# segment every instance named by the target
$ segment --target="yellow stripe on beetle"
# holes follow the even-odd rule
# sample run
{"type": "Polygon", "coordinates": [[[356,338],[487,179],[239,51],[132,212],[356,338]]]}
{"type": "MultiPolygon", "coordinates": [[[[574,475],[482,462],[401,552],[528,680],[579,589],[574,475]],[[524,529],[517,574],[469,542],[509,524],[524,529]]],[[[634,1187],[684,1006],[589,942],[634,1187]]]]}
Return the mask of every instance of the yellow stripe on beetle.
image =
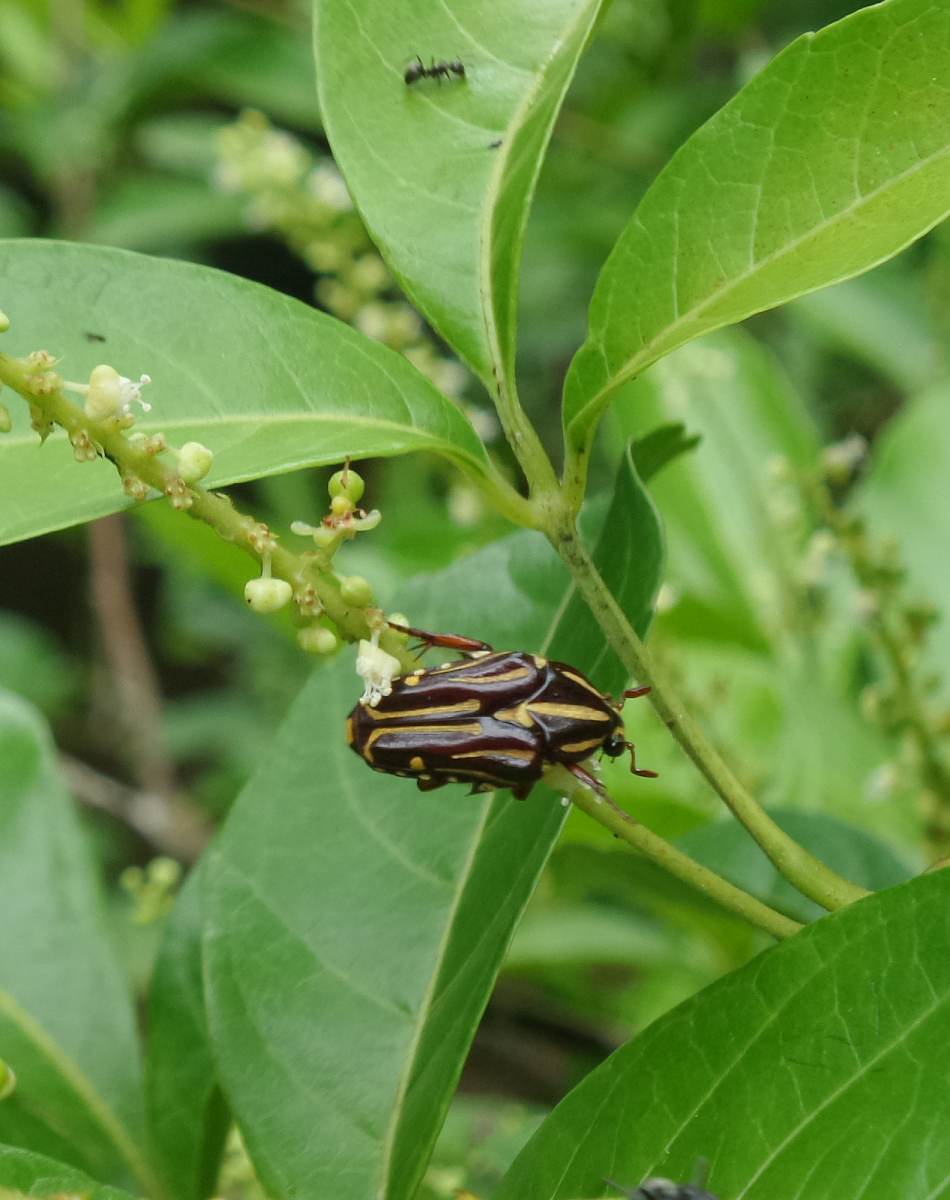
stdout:
{"type": "Polygon", "coordinates": [[[604,722],[610,722],[613,718],[609,712],[578,705],[539,702],[535,703],[528,703],[527,708],[530,713],[558,717],[568,720],[584,720],[604,722]]]}

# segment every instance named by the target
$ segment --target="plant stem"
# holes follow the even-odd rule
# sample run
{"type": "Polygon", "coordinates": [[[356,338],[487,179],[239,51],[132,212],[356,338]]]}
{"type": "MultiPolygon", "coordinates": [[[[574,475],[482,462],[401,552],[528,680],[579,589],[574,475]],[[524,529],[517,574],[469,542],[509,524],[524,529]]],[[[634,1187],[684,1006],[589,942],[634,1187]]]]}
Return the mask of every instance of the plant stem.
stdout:
{"type": "MultiPolygon", "coordinates": [[[[63,395],[60,384],[43,391],[37,390],[38,370],[28,363],[0,352],[0,381],[19,393],[30,405],[36,422],[63,427],[72,443],[93,443],[117,468],[124,482],[142,483],[167,496],[190,516],[207,524],[226,541],[233,542],[258,562],[263,562],[264,551],[270,556],[273,574],[289,582],[297,595],[311,587],[326,614],[346,640],[357,641],[372,636],[365,609],[344,603],[330,562],[322,553],[294,554],[281,547],[268,529],[237,510],[227,496],[209,491],[194,483],[186,487],[175,469],[160,461],[156,454],[131,443],[117,420],[97,421],[63,395]]],[[[380,636],[380,644],[409,670],[416,666],[416,658],[394,632],[386,628],[380,636]]]]}
{"type": "Polygon", "coordinates": [[[564,511],[559,522],[547,535],[569,568],[577,586],[624,665],[639,682],[651,685],[651,702],[673,736],[737,819],[742,823],[783,876],[808,897],[832,911],[870,894],[865,890],[839,876],[785,833],[771,818],[733,774],[701,728],[684,709],[605,584],[581,540],[572,515],[564,511]]]}
{"type": "Polygon", "coordinates": [[[609,797],[602,797],[583,785],[561,765],[546,772],[545,781],[551,786],[568,795],[575,806],[667,871],[732,912],[780,940],[790,937],[801,930],[803,926],[762,903],[692,859],[642,824],[620,807],[609,797]]]}
{"type": "Polygon", "coordinates": [[[926,710],[925,688],[915,680],[912,662],[915,648],[906,620],[902,622],[899,594],[903,573],[896,564],[887,564],[876,559],[864,522],[836,505],[827,483],[817,480],[810,489],[820,517],[835,535],[860,586],[875,599],[875,606],[867,615],[867,624],[871,639],[890,668],[897,711],[896,727],[910,734],[917,751],[921,783],[930,800],[926,833],[935,856],[945,855],[950,845],[950,772],[926,710]]]}

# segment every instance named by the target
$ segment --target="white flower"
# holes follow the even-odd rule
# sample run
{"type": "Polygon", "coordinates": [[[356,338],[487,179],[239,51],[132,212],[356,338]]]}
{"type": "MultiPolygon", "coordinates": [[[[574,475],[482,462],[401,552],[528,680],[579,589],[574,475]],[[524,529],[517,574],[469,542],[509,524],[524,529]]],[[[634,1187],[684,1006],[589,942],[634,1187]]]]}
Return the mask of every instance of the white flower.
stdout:
{"type": "Polygon", "coordinates": [[[131,415],[131,402],[138,402],[146,412],[152,407],[141,399],[141,387],[151,382],[149,375],[142,375],[137,383],[119,375],[115,368],[107,364],[101,364],[93,369],[88,385],[66,385],[72,390],[87,393],[85,412],[94,419],[101,420],[131,415]]]}
{"type": "Polygon", "coordinates": [[[382,697],[390,695],[392,691],[392,681],[401,671],[401,665],[398,659],[383,650],[369,641],[360,640],[355,670],[367,685],[360,702],[376,707],[382,697]]]}
{"type": "Polygon", "coordinates": [[[151,378],[146,374],[142,374],[137,382],[133,382],[128,378],[120,376],[119,381],[120,402],[123,415],[131,415],[131,405],[133,401],[141,405],[144,412],[150,411],[152,406],[141,399],[141,387],[151,383],[151,378]]]}

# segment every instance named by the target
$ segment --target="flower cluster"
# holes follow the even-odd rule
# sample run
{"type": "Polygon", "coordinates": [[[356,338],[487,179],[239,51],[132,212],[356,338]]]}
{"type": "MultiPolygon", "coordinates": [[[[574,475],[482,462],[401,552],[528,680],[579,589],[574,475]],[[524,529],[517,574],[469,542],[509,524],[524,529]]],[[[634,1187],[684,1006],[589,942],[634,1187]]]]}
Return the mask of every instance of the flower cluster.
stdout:
{"type": "Polygon", "coordinates": [[[415,310],[403,300],[391,298],[395,282],[375,250],[344,183],[331,158],[316,160],[300,142],[285,132],[274,129],[262,114],[249,110],[219,135],[220,159],[215,179],[220,189],[248,194],[247,222],[254,229],[275,231],[320,277],[315,294],[324,307],[365,334],[402,353],[449,397],[458,398],[467,384],[467,372],[457,361],[439,356],[415,310]]]}

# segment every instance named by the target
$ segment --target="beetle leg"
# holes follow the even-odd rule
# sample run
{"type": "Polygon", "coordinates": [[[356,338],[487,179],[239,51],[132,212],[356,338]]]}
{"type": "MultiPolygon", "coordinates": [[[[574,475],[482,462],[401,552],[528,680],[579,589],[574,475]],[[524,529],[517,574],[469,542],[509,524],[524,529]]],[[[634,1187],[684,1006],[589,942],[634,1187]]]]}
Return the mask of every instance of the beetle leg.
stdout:
{"type": "Polygon", "coordinates": [[[638,769],[636,765],[636,756],[635,745],[629,741],[624,743],[629,750],[631,755],[631,773],[641,777],[652,778],[658,778],[658,773],[648,769],[638,769]]]}
{"type": "Polygon", "coordinates": [[[464,654],[491,652],[493,648],[485,642],[459,635],[433,633],[408,626],[386,622],[393,628],[417,638],[428,648],[435,646],[458,650],[464,654]]]}
{"type": "Polygon", "coordinates": [[[652,690],[650,685],[624,691],[623,696],[624,700],[637,698],[646,695],[652,690]]]}
{"type": "Polygon", "coordinates": [[[534,785],[533,782],[520,786],[511,788],[512,794],[516,800],[526,800],[530,794],[534,785]]]}
{"type": "Polygon", "coordinates": [[[417,786],[420,791],[425,792],[437,789],[447,785],[448,780],[433,777],[428,779],[417,778],[417,786]]]}
{"type": "Polygon", "coordinates": [[[581,782],[602,796],[607,797],[606,789],[601,781],[595,778],[592,774],[579,764],[565,764],[567,770],[577,778],[581,782]]]}

